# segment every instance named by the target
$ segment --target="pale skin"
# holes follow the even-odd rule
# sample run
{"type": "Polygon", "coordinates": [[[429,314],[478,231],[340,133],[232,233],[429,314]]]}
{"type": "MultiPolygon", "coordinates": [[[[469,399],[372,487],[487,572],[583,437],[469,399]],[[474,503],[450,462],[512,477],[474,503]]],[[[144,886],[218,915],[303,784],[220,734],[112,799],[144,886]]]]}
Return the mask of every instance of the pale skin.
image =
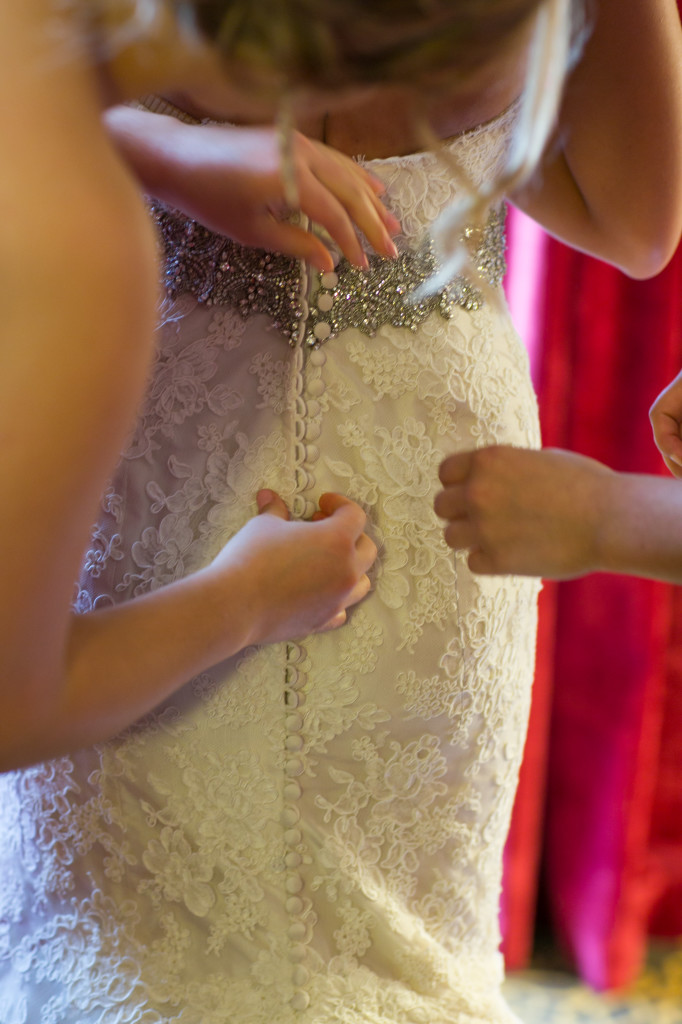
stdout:
{"type": "MultiPolygon", "coordinates": [[[[130,606],[74,620],[69,610],[72,589],[100,494],[139,406],[152,353],[157,273],[155,244],[131,161],[112,145],[102,123],[103,108],[149,93],[191,98],[201,112],[248,121],[264,117],[229,84],[208,50],[183,46],[166,28],[116,56],[110,64],[95,66],[86,48],[54,61],[53,39],[41,30],[54,14],[50,0],[24,0],[0,7],[0,83],[14,100],[0,111],[1,135],[13,139],[12,162],[3,168],[3,215],[0,219],[0,258],[6,290],[0,389],[0,437],[7,496],[0,511],[0,555],[3,568],[0,616],[0,768],[27,763],[112,734],[160,701],[188,676],[253,642],[340,624],[347,608],[368,589],[366,574],[375,554],[360,511],[337,496],[322,504],[325,521],[293,525],[275,495],[249,541],[250,572],[236,556],[240,534],[227,554],[205,572],[130,606]],[[326,596],[304,587],[272,608],[276,564],[287,564],[294,526],[301,560],[310,567],[330,533],[346,555],[333,558],[326,596]],[[114,654],[127,664],[145,665],[123,694],[107,664],[114,654]],[[169,663],[168,635],[190,645],[169,663]],[[250,609],[248,630],[239,610],[250,609]],[[236,608],[234,582],[242,588],[236,608]],[[190,637],[202,636],[201,651],[190,637]],[[248,592],[250,576],[260,581],[248,592]]],[[[665,137],[673,165],[662,175],[659,150],[664,126],[680,122],[669,115],[680,96],[667,74],[677,55],[671,0],[623,6],[604,0],[625,38],[647,39],[649,11],[665,52],[642,47],[618,93],[624,115],[614,121],[615,92],[605,75],[588,75],[582,113],[614,164],[629,154],[615,145],[646,138],[646,167],[632,169],[629,187],[590,190],[590,147],[580,147],[561,143],[551,154],[572,152],[566,160],[570,217],[550,227],[573,243],[611,259],[633,272],[664,258],[679,224],[675,146],[665,137]],[[637,77],[650,83],[656,97],[668,88],[669,101],[659,119],[630,102],[637,77]],[[659,201],[666,215],[636,218],[633,191],[659,201]],[[634,245],[622,246],[613,226],[635,217],[634,245]],[[612,124],[623,127],[630,114],[632,136],[610,132],[612,124]],[[651,191],[645,170],[656,168],[656,190],[651,191]]],[[[304,108],[301,124],[319,135],[326,113],[326,138],[342,151],[378,156],[415,149],[413,134],[399,135],[411,116],[400,89],[361,100],[353,117],[329,109],[329,97],[304,108]]],[[[517,50],[433,111],[437,133],[448,136],[498,114],[519,92],[521,76],[517,50]]],[[[376,187],[367,178],[367,221],[357,226],[386,253],[391,226],[376,203],[376,187]]],[[[353,219],[344,201],[350,172],[347,166],[323,181],[308,162],[309,171],[353,219]]],[[[255,198],[276,224],[283,191],[255,198]]],[[[360,259],[344,224],[336,243],[355,261],[360,259]]],[[[532,211],[542,189],[520,200],[532,211]]],[[[561,209],[559,184],[554,184],[552,211],[561,209]]],[[[283,588],[290,586],[291,572],[278,577],[283,588]]]]}
{"type": "MultiPolygon", "coordinates": [[[[614,264],[633,277],[648,277],[660,271],[672,256],[682,231],[682,50],[682,34],[675,0],[601,0],[589,9],[594,15],[582,58],[569,77],[554,138],[535,177],[512,201],[565,243],[614,264]]],[[[398,85],[346,97],[344,103],[333,105],[328,97],[299,105],[298,125],[309,138],[323,140],[343,154],[380,158],[422,149],[417,126],[420,114],[426,116],[436,135],[446,138],[493,118],[513,102],[523,87],[528,30],[462,84],[442,71],[417,89],[398,85]]],[[[199,162],[205,185],[200,210],[196,205],[196,190],[177,146],[162,135],[176,131],[170,124],[157,127],[156,138],[150,140],[147,127],[155,115],[111,115],[123,119],[113,130],[125,136],[127,158],[145,174],[150,163],[154,166],[152,187],[193,211],[203,223],[220,224],[227,235],[241,235],[241,224],[232,229],[224,213],[225,196],[235,175],[230,128],[186,126],[181,136],[194,139],[194,173],[199,162]]],[[[266,104],[244,106],[229,88],[217,95],[196,71],[185,89],[156,89],[191,114],[245,122],[272,118],[276,108],[266,104]]],[[[376,235],[368,236],[378,252],[391,254],[387,238],[378,225],[376,235]]],[[[355,262],[361,262],[351,240],[344,252],[355,262]]],[[[394,233],[396,226],[384,219],[383,231],[394,233]]],[[[250,244],[265,244],[263,236],[250,244]]]]}
{"type": "MultiPolygon", "coordinates": [[[[647,475],[617,473],[591,458],[554,448],[537,451],[501,446],[458,453],[443,461],[439,475],[444,488],[435,499],[435,511],[446,520],[445,540],[453,548],[467,551],[471,570],[485,574],[510,573],[564,579],[600,570],[682,583],[682,486],[678,481],[647,475]]],[[[677,477],[682,477],[682,442],[679,437],[682,417],[682,372],[660,394],[649,411],[655,440],[669,470],[677,477]]]]}
{"type": "Polygon", "coordinates": [[[127,77],[95,66],[85,47],[57,56],[45,24],[55,16],[49,0],[0,4],[0,87],[14,99],[0,109],[0,132],[13,140],[11,158],[3,160],[0,262],[3,278],[3,328],[0,337],[0,447],[4,487],[0,521],[0,770],[29,763],[108,737],[147,712],[188,678],[248,645],[296,637],[343,624],[347,609],[367,594],[376,547],[366,534],[363,510],[339,495],[321,496],[318,522],[290,522],[282,499],[266,490],[257,496],[260,511],[205,570],[135,602],[87,615],[73,617],[69,604],[101,493],[134,420],[152,357],[158,282],[156,243],[138,184],[102,125],[101,79],[119,84],[118,97],[129,95],[127,77]]]}
{"type": "MultiPolygon", "coordinates": [[[[276,131],[270,127],[204,126],[189,125],[175,118],[119,105],[106,112],[105,121],[118,146],[135,171],[145,191],[219,233],[247,246],[281,252],[307,262],[322,272],[332,270],[335,264],[330,250],[317,235],[284,219],[287,212],[280,169],[281,157],[276,131]]],[[[293,144],[296,177],[301,213],[323,228],[351,263],[368,268],[368,259],[356,233],[359,226],[374,249],[386,257],[398,255],[392,237],[401,226],[378,199],[385,186],[345,156],[296,132],[293,144]]]]}
{"type": "MultiPolygon", "coordinates": [[[[579,249],[613,263],[636,278],[660,272],[679,244],[682,176],[680,165],[682,134],[680,28],[676,4],[667,0],[626,4],[601,0],[594,29],[583,59],[569,81],[561,113],[556,146],[548,151],[541,177],[514,200],[555,235],[579,249]]],[[[676,481],[616,472],[584,456],[555,450],[536,452],[503,446],[450,455],[441,465],[440,476],[444,489],[436,496],[435,511],[446,520],[445,539],[452,548],[467,550],[470,569],[480,573],[514,573],[564,579],[594,571],[612,571],[682,583],[682,490],[676,481]]],[[[671,473],[682,477],[682,374],[658,398],[649,412],[656,442],[671,473]]]]}
{"type": "Polygon", "coordinates": [[[445,539],[452,548],[466,551],[471,571],[484,574],[519,574],[564,580],[596,571],[616,572],[682,584],[682,487],[678,481],[653,476],[618,473],[585,456],[556,449],[532,450],[503,446],[496,446],[451,455],[441,464],[440,477],[444,489],[435,498],[435,511],[446,520],[445,539]]]}
{"type": "Polygon", "coordinates": [[[682,477],[682,371],[661,393],[651,407],[649,415],[655,441],[670,472],[677,477],[682,477]]]}
{"type": "MultiPolygon", "coordinates": [[[[615,264],[633,277],[647,277],[660,271],[674,253],[682,227],[682,132],[670,127],[682,125],[682,37],[675,0],[646,0],[626,5],[614,0],[601,0],[583,58],[568,82],[555,135],[538,175],[512,200],[556,236],[572,246],[615,264]]],[[[454,457],[443,464],[445,492],[437,498],[436,510],[447,519],[446,540],[455,548],[472,546],[468,564],[477,572],[513,572],[562,578],[600,569],[677,580],[675,529],[669,529],[681,496],[670,481],[619,475],[571,453],[497,450],[454,457]],[[558,484],[567,473],[576,490],[558,484]],[[644,523],[651,525],[655,536],[645,535],[644,523]],[[496,488],[495,502],[484,500],[496,488]],[[624,513],[619,500],[630,502],[624,513]]],[[[417,104],[414,93],[395,88],[339,111],[303,118],[303,128],[350,154],[383,157],[420,148],[414,127],[419,110],[427,110],[435,132],[444,138],[496,116],[517,96],[522,84],[522,41],[495,64],[494,74],[484,67],[469,88],[447,96],[433,89],[417,104]]],[[[656,440],[672,473],[682,476],[682,374],[656,401],[650,412],[656,440]]],[[[201,194],[210,200],[196,215],[209,224],[227,187],[231,169],[227,149],[230,129],[213,129],[215,143],[224,132],[224,155],[205,165],[212,187],[201,194]]],[[[158,189],[171,180],[177,205],[189,205],[183,195],[192,182],[167,146],[164,159],[155,161],[158,189]]],[[[129,156],[135,165],[144,151],[141,120],[128,135],[129,156]]],[[[192,93],[172,97],[198,116],[211,111],[192,93]]],[[[201,153],[205,128],[191,127],[195,148],[201,153]]],[[[232,227],[223,221],[225,233],[235,235],[232,227]]]]}

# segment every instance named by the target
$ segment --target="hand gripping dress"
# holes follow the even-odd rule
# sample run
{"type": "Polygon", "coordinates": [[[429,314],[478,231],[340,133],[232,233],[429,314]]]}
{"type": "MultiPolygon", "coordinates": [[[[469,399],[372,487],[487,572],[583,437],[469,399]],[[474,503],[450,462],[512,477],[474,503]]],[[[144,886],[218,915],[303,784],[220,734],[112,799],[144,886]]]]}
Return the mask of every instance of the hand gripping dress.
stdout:
{"type": "MultiPolygon", "coordinates": [[[[364,506],[380,553],[371,593],[339,632],[252,649],[193,679],[151,714],[108,743],[1,778],[0,1021],[4,1024],[509,1024],[516,1020],[499,993],[502,974],[497,916],[502,856],[525,734],[533,665],[537,583],[517,577],[472,577],[464,559],[448,550],[432,508],[440,459],[454,450],[491,443],[538,444],[536,409],[525,352],[504,309],[464,280],[416,306],[407,298],[431,270],[424,230],[458,193],[453,174],[433,153],[420,154],[371,162],[404,229],[397,264],[374,257],[368,275],[344,264],[321,278],[291,260],[241,248],[161,207],[153,208],[165,249],[166,301],[156,364],[136,431],[105,494],[84,567],[76,605],[83,612],[154,590],[206,564],[255,510],[254,495],[261,485],[278,489],[296,516],[307,516],[324,490],[342,491],[364,506]]],[[[499,169],[514,124],[513,110],[447,144],[470,176],[479,182],[499,169]]],[[[503,215],[494,209],[485,228],[464,232],[482,274],[498,290],[504,262],[503,215]]]]}

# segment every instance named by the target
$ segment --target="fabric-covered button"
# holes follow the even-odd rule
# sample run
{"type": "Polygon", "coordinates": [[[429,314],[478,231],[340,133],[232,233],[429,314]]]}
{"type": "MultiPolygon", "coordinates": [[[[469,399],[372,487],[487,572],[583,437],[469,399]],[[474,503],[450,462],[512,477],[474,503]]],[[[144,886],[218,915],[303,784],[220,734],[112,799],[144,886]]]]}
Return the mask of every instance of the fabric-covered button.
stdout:
{"type": "Polygon", "coordinates": [[[316,339],[323,341],[329,338],[331,332],[331,328],[329,324],[323,321],[316,324],[313,329],[313,333],[316,339]]]}
{"type": "MultiPolygon", "coordinates": [[[[285,745],[288,752],[296,753],[301,750],[303,746],[303,740],[301,736],[295,733],[286,737],[285,745]]],[[[298,775],[298,772],[294,773],[298,775]]]]}
{"type": "Polygon", "coordinates": [[[285,784],[283,792],[284,796],[287,801],[294,801],[300,799],[301,795],[301,786],[294,780],[290,780],[285,784]]]}
{"type": "Polygon", "coordinates": [[[300,819],[300,811],[294,806],[290,806],[283,809],[281,816],[282,823],[285,827],[289,828],[297,824],[300,819]]]}
{"type": "Polygon", "coordinates": [[[288,936],[293,940],[299,942],[305,938],[306,934],[306,926],[300,921],[296,921],[291,924],[288,929],[288,936]]]}
{"type": "Polygon", "coordinates": [[[301,842],[302,835],[299,829],[291,828],[293,829],[287,829],[284,834],[284,840],[288,846],[294,846],[301,842]]]}
{"type": "Polygon", "coordinates": [[[308,969],[299,963],[294,969],[292,973],[292,977],[295,985],[300,986],[304,985],[309,981],[310,973],[308,969]]]}
{"type": "Polygon", "coordinates": [[[288,914],[295,915],[302,913],[304,906],[302,899],[297,896],[291,896],[286,900],[285,907],[288,914]]]}
{"type": "Polygon", "coordinates": [[[323,366],[326,362],[327,357],[325,353],[319,349],[314,349],[310,354],[309,359],[310,363],[314,366],[323,366]]]}
{"type": "Polygon", "coordinates": [[[301,1011],[307,1009],[310,1003],[310,997],[308,993],[304,991],[298,991],[291,997],[290,1004],[294,1010],[301,1011]]]}
{"type": "Polygon", "coordinates": [[[309,382],[308,387],[308,392],[311,396],[316,398],[321,396],[325,390],[325,386],[323,380],[315,379],[309,382]]]}
{"type": "Polygon", "coordinates": [[[333,296],[327,292],[323,292],[318,296],[317,303],[318,309],[323,312],[327,312],[332,309],[334,302],[333,296]]]}
{"type": "Polygon", "coordinates": [[[285,885],[287,892],[292,895],[297,895],[303,889],[303,880],[297,875],[290,875],[286,880],[285,885]]]}
{"type": "Polygon", "coordinates": [[[327,272],[322,274],[320,280],[321,286],[325,289],[333,289],[338,283],[338,275],[334,272],[327,272]]]}
{"type": "Polygon", "coordinates": [[[305,959],[306,951],[304,944],[296,943],[289,948],[288,957],[290,962],[299,964],[305,959]]]}
{"type": "MultiPolygon", "coordinates": [[[[315,422],[309,422],[306,427],[305,438],[309,441],[317,440],[320,436],[321,432],[321,427],[319,423],[315,422]]],[[[310,404],[320,405],[316,402],[310,404]]]]}
{"type": "Polygon", "coordinates": [[[290,664],[287,668],[287,684],[289,688],[295,689],[299,684],[300,677],[297,669],[290,664]]]}
{"type": "Polygon", "coordinates": [[[300,775],[303,771],[303,764],[299,758],[291,758],[286,761],[285,770],[286,774],[291,777],[300,775]]]}

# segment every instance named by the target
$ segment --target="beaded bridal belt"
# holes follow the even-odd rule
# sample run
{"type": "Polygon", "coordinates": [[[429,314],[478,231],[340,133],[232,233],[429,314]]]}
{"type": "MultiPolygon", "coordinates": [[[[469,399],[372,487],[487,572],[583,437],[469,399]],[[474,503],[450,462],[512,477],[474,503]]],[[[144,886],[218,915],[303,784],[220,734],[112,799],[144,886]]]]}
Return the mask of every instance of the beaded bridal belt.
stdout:
{"type": "MultiPolygon", "coordinates": [[[[352,326],[370,337],[384,324],[414,330],[435,310],[449,320],[457,307],[473,311],[484,303],[482,292],[464,277],[457,277],[445,290],[415,302],[410,296],[436,271],[436,260],[431,248],[402,251],[395,260],[370,254],[368,272],[357,268],[342,259],[333,273],[314,273],[314,286],[304,302],[302,265],[292,258],[242,246],[211,231],[160,203],[151,203],[150,210],[160,232],[163,247],[165,288],[171,299],[187,292],[206,305],[229,305],[245,316],[257,313],[267,314],[293,347],[302,338],[307,346],[314,348],[352,326]]],[[[485,226],[465,228],[462,240],[469,250],[472,265],[491,286],[498,287],[505,273],[505,206],[491,211],[485,226]]]]}

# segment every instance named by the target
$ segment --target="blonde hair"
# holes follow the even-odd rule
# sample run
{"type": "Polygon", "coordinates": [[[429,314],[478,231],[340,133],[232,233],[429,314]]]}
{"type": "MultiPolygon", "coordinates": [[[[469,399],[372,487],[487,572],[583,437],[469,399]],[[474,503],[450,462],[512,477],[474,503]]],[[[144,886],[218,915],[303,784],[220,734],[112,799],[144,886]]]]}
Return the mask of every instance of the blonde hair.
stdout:
{"type": "Polygon", "coordinates": [[[215,43],[232,70],[236,68],[250,76],[279,74],[287,85],[305,85],[325,88],[408,79],[444,67],[466,71],[495,52],[538,6],[539,0],[174,0],[177,7],[191,10],[201,31],[215,43]]]}
{"type": "MultiPolygon", "coordinates": [[[[233,74],[253,83],[277,81],[286,88],[301,85],[324,88],[374,82],[409,81],[418,85],[420,77],[447,68],[455,82],[466,79],[474,69],[505,51],[520,29],[535,19],[517,125],[504,169],[497,179],[475,186],[468,180],[452,155],[426,130],[421,141],[447,162],[464,186],[462,198],[440,216],[431,229],[439,270],[414,297],[418,298],[441,289],[461,272],[481,280],[461,239],[466,226],[484,225],[489,209],[522,186],[534,172],[551,136],[557,116],[565,77],[581,43],[583,0],[171,0],[178,6],[190,11],[200,31],[214,41],[233,74]]],[[[286,139],[282,156],[286,173],[286,139]]]]}
{"type": "Polygon", "coordinates": [[[292,175],[287,172],[287,151],[291,136],[287,104],[288,90],[301,86],[320,89],[371,82],[413,81],[446,67],[456,81],[505,50],[521,28],[535,19],[517,125],[503,171],[495,180],[473,186],[453,157],[422,124],[422,142],[448,164],[463,186],[461,198],[444,211],[431,228],[439,269],[416,295],[418,299],[443,288],[460,273],[479,279],[483,291],[489,290],[472,264],[462,238],[466,226],[482,226],[490,209],[523,185],[535,170],[554,128],[565,76],[579,49],[584,33],[583,0],[87,0],[88,5],[129,8],[130,16],[122,19],[117,45],[125,38],[143,34],[160,14],[172,11],[189,36],[197,32],[215,43],[229,74],[254,87],[277,85],[283,98],[280,117],[284,176],[291,208],[297,205],[292,175]]]}

